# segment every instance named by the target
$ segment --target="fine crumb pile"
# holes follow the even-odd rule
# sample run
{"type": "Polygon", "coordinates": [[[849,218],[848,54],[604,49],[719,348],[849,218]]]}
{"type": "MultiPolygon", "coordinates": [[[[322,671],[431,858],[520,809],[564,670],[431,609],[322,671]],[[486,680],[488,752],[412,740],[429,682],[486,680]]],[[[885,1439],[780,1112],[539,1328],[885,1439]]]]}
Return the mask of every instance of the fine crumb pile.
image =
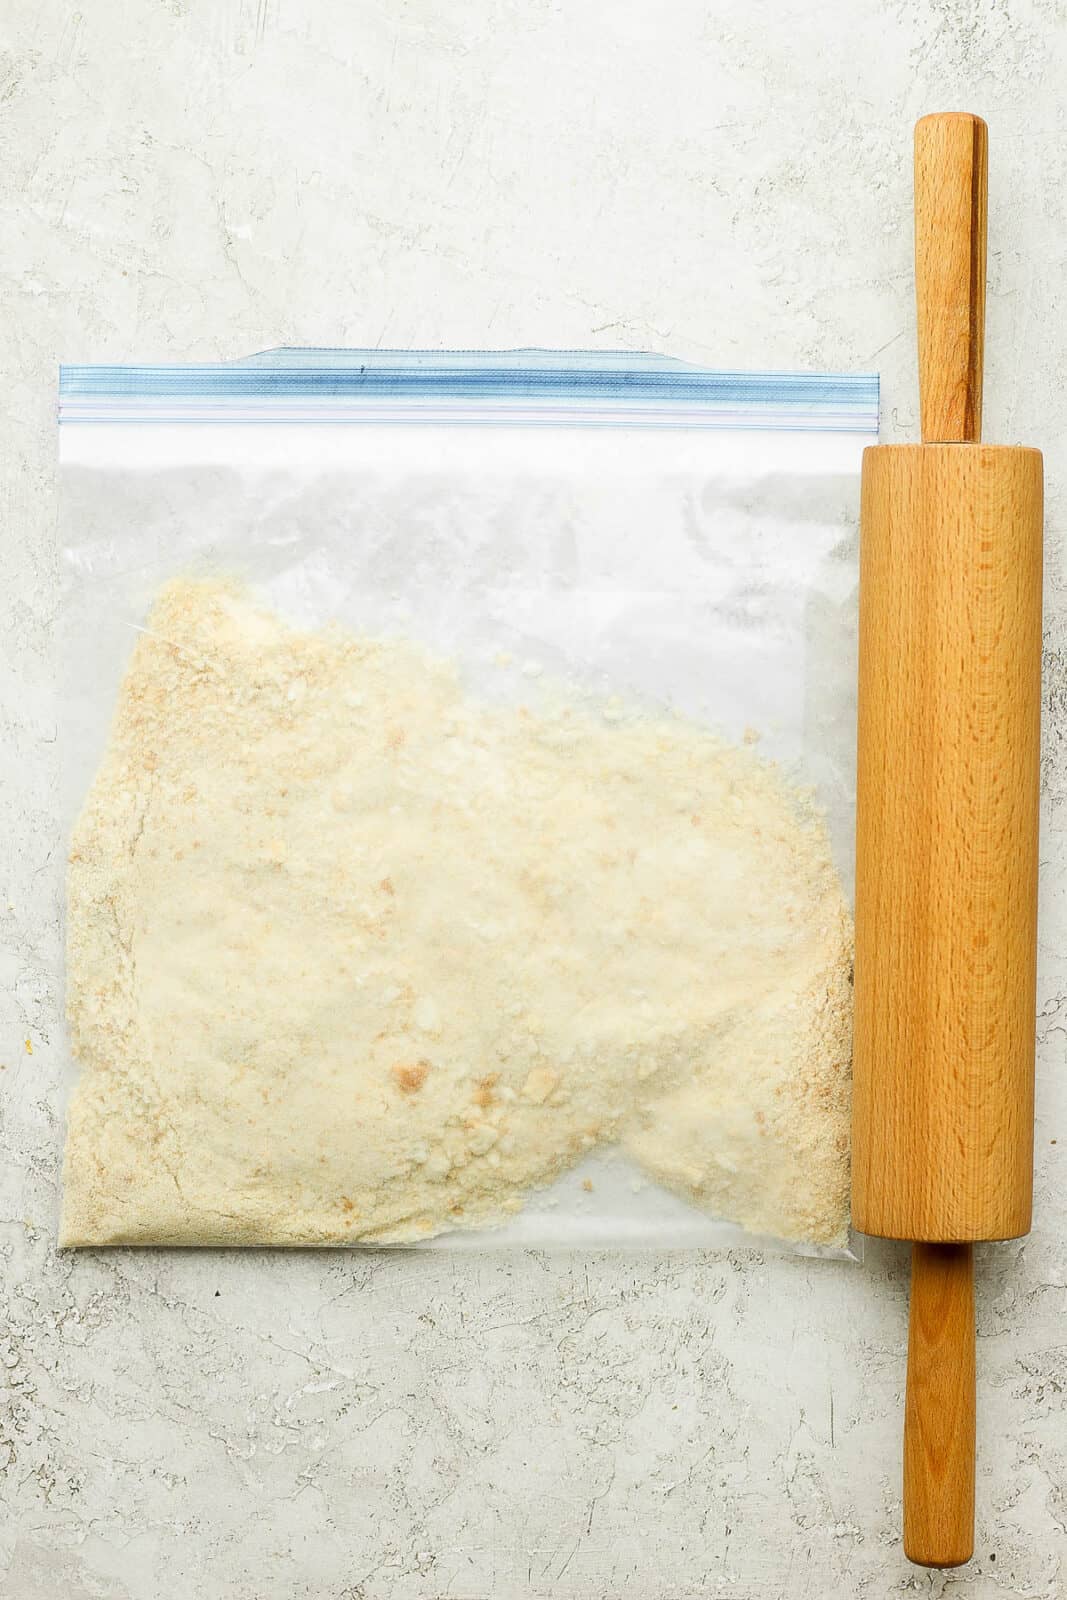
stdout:
{"type": "Polygon", "coordinates": [[[538,710],[482,703],[463,691],[456,667],[409,642],[291,629],[234,585],[178,580],[162,590],[124,679],[108,749],[73,835],[69,881],[69,1017],[82,1075],[70,1107],[62,1243],[284,1244],[418,1240],[446,1228],[498,1222],[596,1145],[618,1143],[656,1179],[715,1214],[788,1239],[841,1243],[847,1222],[851,927],[821,818],[775,767],[689,723],[608,707],[568,707],[538,685],[538,710]]]}

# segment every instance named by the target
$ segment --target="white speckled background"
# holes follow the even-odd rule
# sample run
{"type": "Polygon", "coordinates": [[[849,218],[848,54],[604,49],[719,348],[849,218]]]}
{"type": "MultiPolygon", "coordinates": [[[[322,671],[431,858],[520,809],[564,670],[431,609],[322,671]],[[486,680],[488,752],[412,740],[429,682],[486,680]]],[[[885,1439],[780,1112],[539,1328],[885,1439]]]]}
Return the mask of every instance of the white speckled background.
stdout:
{"type": "Polygon", "coordinates": [[[683,1600],[920,1595],[1057,1597],[1067,1592],[1067,941],[1067,616],[1062,536],[1067,205],[1067,7],[1059,0],[671,0],[390,0],[101,0],[79,12],[49,0],[7,0],[0,72],[0,179],[3,208],[0,797],[5,885],[0,896],[0,1233],[5,1291],[0,1337],[0,1596],[13,1600],[513,1600],[683,1600]],[[864,1266],[744,1257],[424,1257],[153,1252],[58,1256],[53,1246],[64,1089],[57,936],[62,846],[54,819],[56,723],[52,686],[54,390],[57,360],[217,358],[276,344],[634,345],[726,365],[882,369],[887,438],[914,438],[917,424],[910,261],[910,123],[925,110],[977,109],[992,130],[986,437],[1044,446],[1049,487],[1046,718],[1036,1228],[1027,1242],[987,1249],[980,1258],[978,1551],[955,1576],[910,1569],[899,1553],[899,1443],[905,1348],[903,1253],[874,1245],[864,1266]]]}

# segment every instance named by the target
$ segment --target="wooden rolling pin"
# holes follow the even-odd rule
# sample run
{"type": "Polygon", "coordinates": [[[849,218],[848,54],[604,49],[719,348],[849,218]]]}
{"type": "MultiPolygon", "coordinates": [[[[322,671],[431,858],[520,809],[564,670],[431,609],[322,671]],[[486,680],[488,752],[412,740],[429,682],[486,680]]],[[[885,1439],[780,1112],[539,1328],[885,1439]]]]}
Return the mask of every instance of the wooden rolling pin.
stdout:
{"type": "Polygon", "coordinates": [[[863,461],[860,576],[853,1181],[854,1225],[870,1234],[914,1242],[904,1448],[904,1548],[911,1561],[930,1566],[960,1565],[973,1554],[975,1414],[973,1241],[1018,1237],[1031,1227],[1042,560],[1042,458],[1035,449],[980,444],[985,284],[987,132],[980,118],[961,114],[924,117],[915,131],[915,230],[922,445],[870,447],[863,461]]]}

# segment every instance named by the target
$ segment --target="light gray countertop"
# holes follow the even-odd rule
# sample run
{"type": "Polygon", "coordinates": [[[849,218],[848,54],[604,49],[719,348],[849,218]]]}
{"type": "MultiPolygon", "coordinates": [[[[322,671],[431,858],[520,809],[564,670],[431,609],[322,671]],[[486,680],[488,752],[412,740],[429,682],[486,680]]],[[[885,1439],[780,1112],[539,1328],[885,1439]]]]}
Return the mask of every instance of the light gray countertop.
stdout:
{"type": "Polygon", "coordinates": [[[0,68],[4,280],[2,450],[2,921],[0,1233],[7,1313],[0,1320],[0,1594],[13,1600],[512,1600],[677,1600],[926,1595],[1055,1597],[1067,1592],[1067,1092],[1063,1072],[1067,1027],[1067,620],[1062,530],[1067,208],[1067,7],[1055,0],[603,3],[412,0],[353,5],[347,0],[102,0],[77,12],[48,0],[13,0],[0,68]],[[53,402],[58,360],[213,359],[284,344],[642,346],[722,366],[881,369],[886,439],[915,438],[917,412],[910,254],[910,124],[932,109],[975,109],[990,122],[991,164],[986,438],[1044,447],[1048,488],[1046,717],[1035,1232],[980,1253],[978,1549],[973,1565],[950,1578],[909,1568],[899,1551],[899,1452],[906,1329],[904,1252],[872,1245],[864,1265],[760,1257],[55,1252],[64,1085],[58,926],[63,848],[54,803],[57,743],[51,632],[56,602],[53,402]]]}

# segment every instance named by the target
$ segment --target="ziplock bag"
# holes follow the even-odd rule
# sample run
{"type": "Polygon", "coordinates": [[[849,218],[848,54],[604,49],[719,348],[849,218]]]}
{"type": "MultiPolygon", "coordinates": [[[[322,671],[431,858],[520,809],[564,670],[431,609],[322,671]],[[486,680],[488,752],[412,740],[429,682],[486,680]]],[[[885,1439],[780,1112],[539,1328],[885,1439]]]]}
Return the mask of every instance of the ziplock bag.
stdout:
{"type": "Polygon", "coordinates": [[[64,367],[60,381],[64,802],[73,827],[68,895],[68,1009],[79,1074],[69,1115],[63,1243],[717,1245],[768,1234],[819,1251],[846,1248],[853,784],[855,537],[861,449],[878,431],[875,377],[716,373],[652,355],[283,351],[220,366],[64,367]]]}

